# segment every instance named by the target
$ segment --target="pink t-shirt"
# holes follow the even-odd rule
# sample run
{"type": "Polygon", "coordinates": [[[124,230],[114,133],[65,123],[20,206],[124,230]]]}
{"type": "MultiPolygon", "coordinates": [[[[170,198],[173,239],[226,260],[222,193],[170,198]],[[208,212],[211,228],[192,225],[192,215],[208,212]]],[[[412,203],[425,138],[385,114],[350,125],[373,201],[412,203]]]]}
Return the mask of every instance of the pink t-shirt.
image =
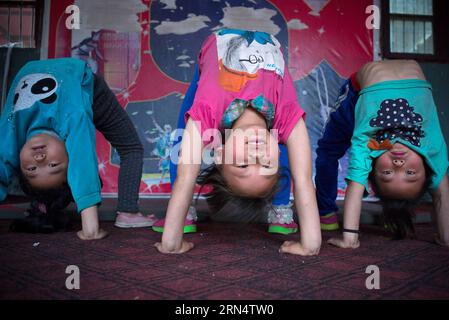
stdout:
{"type": "Polygon", "coordinates": [[[279,143],[285,144],[291,132],[301,117],[305,117],[305,113],[299,105],[294,85],[283,60],[279,42],[272,35],[270,43],[262,44],[254,40],[248,45],[248,41],[237,34],[226,34],[222,36],[215,32],[205,40],[199,55],[199,66],[200,76],[197,89],[192,107],[185,115],[186,124],[189,117],[201,124],[200,130],[205,144],[209,143],[212,139],[203,134],[207,129],[219,129],[224,112],[235,98],[249,100],[255,98],[261,94],[274,105],[275,113],[272,129],[278,130],[279,143]]]}

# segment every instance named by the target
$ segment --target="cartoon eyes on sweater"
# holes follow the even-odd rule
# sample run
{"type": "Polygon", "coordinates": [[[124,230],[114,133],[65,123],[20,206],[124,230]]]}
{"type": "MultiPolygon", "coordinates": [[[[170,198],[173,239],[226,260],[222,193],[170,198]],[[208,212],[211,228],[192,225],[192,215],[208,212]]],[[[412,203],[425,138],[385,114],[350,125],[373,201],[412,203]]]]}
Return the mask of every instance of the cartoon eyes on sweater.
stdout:
{"type": "Polygon", "coordinates": [[[23,77],[19,82],[15,91],[13,103],[13,112],[29,108],[33,106],[35,102],[40,101],[46,104],[52,104],[57,98],[56,91],[58,87],[57,80],[50,74],[38,74],[30,74],[23,77]]]}

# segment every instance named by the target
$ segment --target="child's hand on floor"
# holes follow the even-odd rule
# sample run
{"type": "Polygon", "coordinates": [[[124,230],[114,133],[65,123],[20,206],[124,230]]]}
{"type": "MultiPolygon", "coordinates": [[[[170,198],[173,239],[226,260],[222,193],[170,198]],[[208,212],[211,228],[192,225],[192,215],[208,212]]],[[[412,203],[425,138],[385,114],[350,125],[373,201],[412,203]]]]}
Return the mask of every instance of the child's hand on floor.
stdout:
{"type": "Polygon", "coordinates": [[[160,253],[169,254],[181,254],[186,252],[190,250],[194,247],[194,244],[193,243],[182,240],[182,242],[180,248],[168,248],[162,243],[161,242],[155,243],[155,246],[160,253]]]}
{"type": "Polygon", "coordinates": [[[86,232],[83,230],[81,230],[77,232],[77,236],[82,240],[97,240],[102,239],[108,236],[108,234],[105,230],[101,229],[99,229],[95,232],[86,232]]]}
{"type": "Polygon", "coordinates": [[[77,236],[82,240],[97,240],[105,238],[109,234],[99,227],[99,222],[98,215],[97,206],[92,206],[81,211],[82,228],[83,229],[77,232],[77,236]]]}
{"type": "Polygon", "coordinates": [[[307,256],[318,255],[320,250],[320,246],[319,246],[315,248],[305,248],[300,242],[294,241],[285,241],[282,245],[279,250],[279,252],[284,253],[294,254],[296,255],[307,256]]]}
{"type": "Polygon", "coordinates": [[[332,238],[327,241],[329,244],[342,248],[348,248],[355,249],[359,247],[360,243],[357,235],[346,235],[346,234],[341,238],[332,238]]]}

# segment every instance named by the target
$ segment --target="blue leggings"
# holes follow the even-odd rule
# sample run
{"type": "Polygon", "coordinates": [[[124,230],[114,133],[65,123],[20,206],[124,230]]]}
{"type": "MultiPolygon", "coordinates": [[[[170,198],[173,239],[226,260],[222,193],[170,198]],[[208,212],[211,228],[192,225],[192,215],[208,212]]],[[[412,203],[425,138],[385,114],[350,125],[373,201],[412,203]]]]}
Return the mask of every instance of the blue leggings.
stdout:
{"type": "Polygon", "coordinates": [[[335,111],[331,113],[322,138],[318,141],[317,156],[315,163],[316,170],[315,181],[317,198],[320,216],[339,211],[336,204],[337,192],[339,159],[343,157],[350,145],[354,129],[354,112],[358,97],[358,93],[353,87],[350,80],[347,80],[340,89],[340,94],[335,105],[335,111]]]}
{"type": "MultiPolygon", "coordinates": [[[[281,170],[280,187],[272,202],[273,205],[287,205],[290,201],[291,179],[289,168],[287,149],[285,145],[281,144],[279,145],[280,151],[280,157],[279,162],[281,170]]],[[[187,91],[179,114],[177,126],[178,129],[185,129],[185,114],[192,106],[198,85],[199,77],[199,70],[197,65],[194,76],[187,91]]],[[[171,186],[173,186],[177,175],[177,164],[170,160],[170,178],[171,186]]],[[[173,144],[173,148],[182,141],[182,136],[179,136],[177,140],[173,144]]]]}

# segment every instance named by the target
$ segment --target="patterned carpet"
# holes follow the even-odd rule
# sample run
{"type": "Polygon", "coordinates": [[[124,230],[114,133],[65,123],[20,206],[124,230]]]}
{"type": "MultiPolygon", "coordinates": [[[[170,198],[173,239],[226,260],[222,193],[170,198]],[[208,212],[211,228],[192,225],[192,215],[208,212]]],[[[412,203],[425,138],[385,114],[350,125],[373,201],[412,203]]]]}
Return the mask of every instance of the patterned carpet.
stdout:
{"type": "MultiPolygon", "coordinates": [[[[75,233],[58,233],[50,235],[14,234],[8,232],[9,220],[0,220],[0,299],[224,299],[277,300],[292,299],[449,299],[449,249],[432,244],[433,231],[429,224],[417,224],[417,240],[391,241],[379,227],[363,226],[362,247],[354,251],[338,249],[326,244],[322,248],[320,256],[308,257],[292,256],[278,253],[278,249],[284,240],[298,237],[267,234],[265,225],[255,224],[243,226],[237,224],[204,222],[199,225],[199,232],[185,237],[196,244],[196,249],[184,255],[160,255],[152,245],[160,239],[160,235],[148,229],[123,230],[115,228],[111,222],[103,222],[102,226],[112,234],[102,241],[86,242],[77,239],[75,233]],[[368,276],[365,272],[368,265],[377,265],[380,270],[380,290],[368,290],[364,284],[368,276]],[[77,265],[80,271],[80,290],[69,290],[64,286],[68,276],[65,272],[68,265],[77,265]]],[[[337,233],[325,232],[323,236],[325,240],[337,233]]]]}

